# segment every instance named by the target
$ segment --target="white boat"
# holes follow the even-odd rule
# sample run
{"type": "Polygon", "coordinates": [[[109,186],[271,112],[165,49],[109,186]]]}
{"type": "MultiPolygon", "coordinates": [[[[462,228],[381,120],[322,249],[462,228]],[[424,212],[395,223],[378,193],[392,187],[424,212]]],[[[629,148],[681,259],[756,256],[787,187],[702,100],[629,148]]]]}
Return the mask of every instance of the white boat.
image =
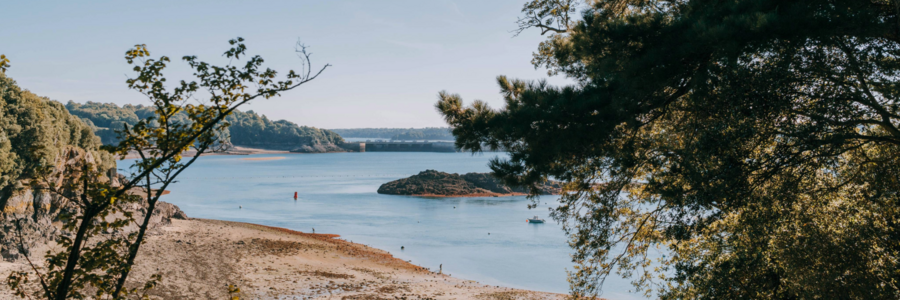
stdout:
{"type": "Polygon", "coordinates": [[[544,223],[544,220],[539,218],[538,216],[534,216],[533,218],[529,219],[527,219],[527,223],[544,223]]]}

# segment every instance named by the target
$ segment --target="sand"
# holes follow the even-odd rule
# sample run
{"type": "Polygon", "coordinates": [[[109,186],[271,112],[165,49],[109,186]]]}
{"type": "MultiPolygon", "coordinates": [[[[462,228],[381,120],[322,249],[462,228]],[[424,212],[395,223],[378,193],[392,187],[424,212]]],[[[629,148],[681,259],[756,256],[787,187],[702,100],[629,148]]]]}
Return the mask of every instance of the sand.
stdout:
{"type": "MultiPolygon", "coordinates": [[[[204,156],[215,155],[241,155],[264,154],[288,154],[294,152],[279,150],[273,150],[236,146],[231,150],[220,152],[207,152],[203,154],[204,156]]],[[[125,158],[126,159],[136,159],[141,157],[137,152],[133,151],[129,151],[125,158]]],[[[192,149],[184,152],[182,157],[192,157],[196,155],[196,151],[192,149]]]]}
{"type": "MultiPolygon", "coordinates": [[[[285,229],[251,224],[202,219],[176,220],[150,235],[142,248],[130,279],[135,285],[155,272],[163,275],[161,284],[151,291],[152,299],[226,299],[228,294],[227,285],[233,284],[240,288],[240,299],[564,299],[565,295],[484,285],[477,282],[435,273],[394,257],[385,251],[342,240],[337,235],[304,233],[285,229]]],[[[24,264],[0,263],[0,271],[4,276],[13,270],[25,268],[24,264]]],[[[0,298],[5,299],[10,295],[5,284],[0,287],[0,298]]]]}

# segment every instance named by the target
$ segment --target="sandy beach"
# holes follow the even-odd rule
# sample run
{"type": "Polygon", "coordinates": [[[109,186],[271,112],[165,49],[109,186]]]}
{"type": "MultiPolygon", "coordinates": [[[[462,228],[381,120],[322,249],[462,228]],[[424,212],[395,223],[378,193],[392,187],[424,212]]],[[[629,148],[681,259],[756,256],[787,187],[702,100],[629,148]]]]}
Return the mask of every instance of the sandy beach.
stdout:
{"type": "MultiPolygon", "coordinates": [[[[295,152],[279,150],[273,150],[236,146],[232,149],[227,151],[221,152],[208,152],[202,155],[242,155],[265,154],[290,154],[295,152]]],[[[140,155],[136,151],[131,151],[126,155],[125,159],[133,159],[140,158],[140,155]]],[[[196,155],[196,151],[192,149],[184,152],[183,155],[185,157],[192,157],[196,155]]]]}
{"type": "MultiPolygon", "coordinates": [[[[279,228],[243,223],[201,219],[173,220],[170,224],[153,231],[142,248],[131,278],[136,283],[155,273],[162,273],[162,283],[151,291],[152,299],[226,299],[228,294],[227,285],[233,284],[239,287],[241,299],[564,299],[565,295],[486,285],[433,272],[394,257],[386,251],[343,240],[337,235],[305,233],[279,228]]],[[[0,263],[0,272],[5,275],[11,271],[25,269],[25,263],[0,263]]],[[[0,298],[5,299],[12,297],[4,284],[0,289],[0,298]]]]}

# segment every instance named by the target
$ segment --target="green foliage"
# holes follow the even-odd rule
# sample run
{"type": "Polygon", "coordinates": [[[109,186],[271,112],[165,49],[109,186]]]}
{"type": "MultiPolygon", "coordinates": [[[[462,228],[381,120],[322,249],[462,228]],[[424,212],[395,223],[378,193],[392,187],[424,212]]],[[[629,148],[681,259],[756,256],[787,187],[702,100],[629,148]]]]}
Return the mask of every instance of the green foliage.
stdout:
{"type": "Polygon", "coordinates": [[[576,269],[569,274],[573,296],[586,297],[598,294],[606,277],[613,273],[632,278],[636,288],[670,299],[800,298],[891,299],[900,297],[900,176],[900,106],[897,79],[900,72],[900,1],[694,1],[596,0],[568,30],[552,35],[539,47],[533,63],[579,81],[577,86],[554,87],[542,82],[527,82],[497,78],[507,106],[497,111],[478,101],[464,108],[460,96],[442,92],[437,106],[451,125],[459,147],[478,152],[485,147],[508,149],[511,158],[490,163],[493,170],[511,184],[532,184],[548,176],[567,181],[561,205],[551,212],[570,235],[576,269]],[[653,261],[650,254],[657,247],[665,248],[667,255],[653,261]]]}
{"type": "MultiPolygon", "coordinates": [[[[319,145],[323,144],[340,145],[344,140],[337,134],[330,131],[313,127],[303,126],[284,120],[273,121],[252,111],[244,112],[236,110],[225,119],[230,126],[216,130],[221,141],[233,144],[260,147],[268,147],[285,148],[290,150],[309,145],[319,145]]],[[[135,126],[139,120],[152,117],[155,112],[151,106],[125,104],[121,107],[111,103],[103,103],[89,102],[81,104],[70,101],[65,106],[72,114],[80,117],[93,128],[95,133],[101,137],[103,144],[110,145],[117,144],[120,140],[117,132],[122,131],[126,126],[135,126]]],[[[172,117],[174,123],[191,122],[183,110],[172,117]]]]}
{"type": "Polygon", "coordinates": [[[423,130],[418,129],[414,129],[391,137],[392,140],[452,140],[453,137],[449,130],[450,129],[443,128],[443,130],[431,130],[427,129],[423,130]]]}
{"type": "Polygon", "coordinates": [[[84,104],[80,104],[70,100],[65,106],[70,113],[79,117],[86,123],[89,124],[96,134],[100,137],[103,144],[110,145],[119,142],[116,131],[120,131],[124,129],[125,124],[132,126],[137,123],[140,118],[136,115],[136,110],[145,108],[141,106],[126,105],[121,108],[114,104],[110,103],[106,103],[88,102],[84,104]]]}
{"type": "MultiPolygon", "coordinates": [[[[70,113],[79,117],[94,130],[95,134],[100,137],[103,144],[108,145],[118,144],[120,141],[119,133],[128,126],[133,126],[137,124],[139,120],[146,119],[153,117],[155,113],[154,109],[150,106],[127,104],[121,107],[112,103],[108,103],[88,102],[84,104],[77,103],[73,101],[69,101],[65,106],[70,113]]],[[[187,123],[191,122],[188,117],[184,112],[179,112],[173,116],[171,120],[175,123],[187,123]]],[[[228,129],[226,128],[217,133],[227,139],[228,135],[228,129]]],[[[155,122],[153,125],[158,126],[155,122]]]]}
{"type": "Polygon", "coordinates": [[[267,117],[259,115],[252,111],[244,112],[236,111],[225,119],[228,123],[231,136],[231,142],[236,145],[261,146],[284,146],[290,148],[295,148],[306,145],[330,144],[339,145],[344,142],[340,135],[328,130],[305,126],[301,126],[285,120],[271,121],[267,117]]]}
{"type": "MultiPolygon", "coordinates": [[[[165,56],[153,60],[145,45],[137,45],[126,53],[126,59],[138,75],[125,81],[129,87],[147,96],[152,104],[146,108],[137,109],[134,114],[141,118],[130,126],[126,121],[130,115],[107,115],[100,120],[123,121],[119,144],[103,148],[121,158],[132,151],[140,156],[131,167],[134,172],[120,185],[102,178],[95,163],[74,154],[66,160],[74,163],[57,172],[62,174],[61,186],[48,186],[56,195],[66,198],[79,207],[71,214],[61,215],[66,233],[57,240],[62,249],[48,252],[44,273],[32,264],[35,276],[39,278],[44,297],[48,299],[120,299],[134,295],[147,298],[146,291],[152,288],[162,279],[157,274],[139,288],[127,289],[125,284],[162,192],[152,192],[154,187],[164,190],[202,154],[221,143],[222,136],[217,133],[229,126],[224,120],[240,106],[258,98],[269,98],[298,87],[316,78],[328,65],[313,74],[309,67],[309,55],[301,44],[297,51],[304,60],[304,73],[289,71],[283,80],[276,80],[277,71],[262,68],[263,59],[259,56],[246,57],[246,48],[241,37],[228,42],[233,46],[225,53],[225,57],[244,66],[215,66],[188,55],[183,58],[193,70],[197,81],[181,81],[172,89],[167,88],[163,73],[171,59],[165,56]],[[134,205],[137,200],[146,203],[143,220],[134,220],[131,212],[122,208],[134,205]],[[126,235],[103,233],[118,230],[131,223],[139,223],[139,229],[126,235]],[[209,99],[201,102],[193,94],[201,89],[209,92],[209,99]],[[182,153],[193,148],[197,155],[183,160],[182,153]],[[133,187],[146,195],[136,196],[133,187]]],[[[8,285],[22,295],[29,276],[13,272],[7,279],[8,285]]]]}
{"type": "Polygon", "coordinates": [[[4,55],[0,54],[0,73],[5,73],[5,72],[10,66],[10,62],[8,58],[4,55]]]}
{"type": "Polygon", "coordinates": [[[98,162],[98,167],[105,170],[115,166],[115,159],[106,152],[99,151],[100,141],[91,131],[89,127],[74,116],[70,115],[60,103],[36,95],[17,86],[15,81],[3,74],[0,74],[0,195],[4,194],[9,195],[17,181],[45,176],[45,172],[59,162],[61,156],[67,147],[76,147],[89,151],[98,162]]]}
{"type": "Polygon", "coordinates": [[[516,36],[528,28],[536,28],[540,29],[542,35],[549,33],[565,33],[572,25],[573,21],[570,15],[576,12],[578,0],[535,0],[524,5],[522,12],[524,16],[519,18],[517,22],[519,27],[516,31],[516,36]]]}
{"type": "Polygon", "coordinates": [[[427,139],[446,140],[452,140],[453,138],[449,128],[443,127],[430,127],[426,128],[364,128],[342,129],[329,129],[345,137],[364,138],[395,139],[409,139],[406,137],[423,137],[427,139]]]}
{"type": "Polygon", "coordinates": [[[134,111],[145,108],[141,105],[137,106],[127,105],[121,108],[114,104],[110,103],[106,103],[88,102],[84,104],[80,104],[70,100],[66,105],[67,110],[74,115],[90,120],[95,126],[109,128],[123,128],[122,123],[130,125],[136,124],[139,120],[147,117],[147,116],[140,118],[134,111]]]}
{"type": "Polygon", "coordinates": [[[231,284],[229,284],[227,289],[228,293],[231,298],[231,300],[240,300],[240,296],[239,296],[241,292],[240,288],[235,285],[231,284]]]}

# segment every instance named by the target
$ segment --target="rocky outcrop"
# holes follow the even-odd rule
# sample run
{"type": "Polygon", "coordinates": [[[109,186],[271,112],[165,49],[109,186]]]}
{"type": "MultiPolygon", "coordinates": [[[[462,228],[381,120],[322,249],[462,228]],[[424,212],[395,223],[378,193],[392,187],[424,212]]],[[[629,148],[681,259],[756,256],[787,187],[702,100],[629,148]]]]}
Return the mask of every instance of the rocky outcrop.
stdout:
{"type": "MultiPolygon", "coordinates": [[[[93,170],[114,170],[116,161],[112,154],[100,149],[101,141],[80,118],[70,114],[62,104],[34,94],[17,86],[13,80],[0,73],[0,256],[8,260],[15,260],[21,256],[21,244],[30,245],[47,242],[67,233],[60,231],[66,219],[59,216],[77,214],[79,208],[65,198],[51,192],[51,190],[64,190],[67,181],[77,177],[87,167],[93,170]]],[[[164,224],[174,217],[185,217],[175,205],[160,203],[156,209],[159,215],[154,217],[154,224],[164,224]]],[[[147,206],[141,203],[134,203],[131,208],[136,219],[143,217],[147,206]]],[[[96,180],[108,182],[115,186],[119,178],[112,171],[104,176],[97,176],[96,180]]]]}
{"type": "Polygon", "coordinates": [[[466,181],[463,177],[457,174],[452,174],[431,170],[427,170],[408,178],[401,179],[389,182],[380,186],[377,192],[381,194],[406,195],[429,195],[444,196],[461,195],[484,194],[491,194],[490,191],[477,187],[474,183],[466,181]]]}
{"type": "MultiPolygon", "coordinates": [[[[82,162],[95,163],[92,153],[75,147],[68,147],[58,156],[53,167],[55,171],[39,182],[28,180],[21,180],[16,184],[0,191],[0,255],[5,260],[15,261],[21,257],[22,247],[55,240],[60,234],[67,234],[60,230],[66,221],[60,214],[78,214],[79,208],[68,200],[68,199],[50,191],[62,187],[65,179],[61,174],[65,172],[73,173],[79,170],[82,162]]],[[[158,202],[154,209],[154,213],[150,223],[153,228],[171,223],[171,219],[186,219],[187,217],[178,207],[170,203],[158,202]]],[[[135,220],[143,220],[148,208],[145,198],[141,201],[132,203],[124,209],[132,212],[135,220]]],[[[110,181],[111,185],[118,186],[124,178],[111,173],[98,179],[102,181],[110,181]]],[[[123,228],[121,232],[127,233],[138,229],[137,224],[123,228]]],[[[142,195],[143,191],[134,191],[142,195]]]]}
{"type": "MultiPolygon", "coordinates": [[[[14,261],[20,258],[23,253],[20,244],[29,245],[44,243],[55,240],[60,234],[69,234],[60,230],[66,221],[60,218],[61,213],[77,213],[78,209],[64,198],[46,190],[26,188],[10,194],[0,192],[0,199],[4,199],[0,208],[0,255],[6,261],[14,261]]],[[[170,224],[172,219],[188,219],[187,215],[174,204],[161,201],[156,204],[149,226],[153,229],[170,224]]],[[[125,209],[133,212],[134,219],[138,222],[142,221],[147,211],[146,199],[139,203],[134,203],[125,209]]],[[[109,232],[109,234],[120,233],[129,233],[139,229],[135,223],[124,228],[119,232],[109,232]]]]}
{"type": "MultiPolygon", "coordinates": [[[[523,187],[511,187],[504,184],[490,173],[469,173],[462,175],[431,170],[427,170],[410,177],[389,182],[380,186],[377,192],[381,194],[429,196],[457,197],[486,196],[499,196],[526,195],[529,191],[523,187]]],[[[539,187],[542,195],[559,194],[560,187],[557,182],[549,181],[539,187]]]]}
{"type": "MultiPolygon", "coordinates": [[[[506,185],[500,180],[490,173],[467,173],[461,176],[464,180],[471,182],[480,188],[488,190],[494,193],[505,194],[525,194],[529,193],[528,188],[524,187],[513,187],[506,185]]],[[[548,181],[538,186],[541,195],[553,195],[558,194],[561,188],[558,182],[554,181],[548,181]]]]}

